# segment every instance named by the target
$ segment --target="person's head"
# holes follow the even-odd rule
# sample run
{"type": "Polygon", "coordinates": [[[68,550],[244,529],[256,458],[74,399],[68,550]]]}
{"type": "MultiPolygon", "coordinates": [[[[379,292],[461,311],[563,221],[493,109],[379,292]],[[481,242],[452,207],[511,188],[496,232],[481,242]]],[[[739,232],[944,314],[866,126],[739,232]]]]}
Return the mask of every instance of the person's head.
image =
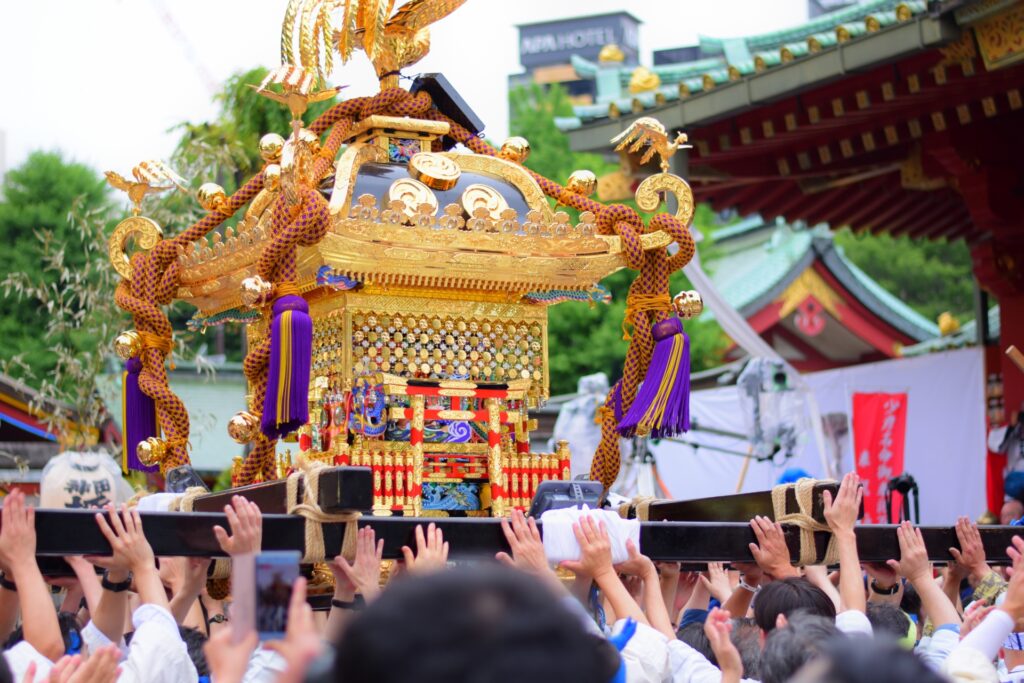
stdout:
{"type": "Polygon", "coordinates": [[[1007,525],[1011,522],[1024,516],[1024,503],[1015,498],[1008,498],[1004,503],[1000,511],[1000,524],[1007,525]]]}
{"type": "Polygon", "coordinates": [[[210,676],[210,671],[203,649],[207,639],[205,635],[197,629],[179,626],[179,632],[183,641],[186,645],[189,656],[195,667],[198,676],[210,676]]]}
{"type": "Polygon", "coordinates": [[[835,626],[834,619],[799,611],[787,615],[785,627],[775,629],[767,636],[760,660],[760,674],[762,683],[785,683],[808,662],[820,656],[829,642],[833,639],[843,637],[835,626]]]}
{"type": "Polygon", "coordinates": [[[866,614],[871,624],[875,636],[893,642],[899,642],[907,638],[911,624],[909,617],[900,609],[893,604],[868,602],[866,614]]]}
{"type": "Polygon", "coordinates": [[[609,642],[587,633],[579,618],[566,609],[557,597],[534,578],[508,569],[493,566],[451,570],[420,577],[411,577],[392,586],[347,625],[344,637],[337,644],[334,679],[346,683],[447,683],[487,678],[490,683],[554,680],[564,683],[609,681],[619,669],[620,659],[609,642]]]}
{"type": "Polygon", "coordinates": [[[801,610],[811,614],[834,620],[836,613],[834,604],[826,593],[803,578],[794,577],[771,582],[758,592],[754,605],[754,620],[763,633],[767,634],[777,627],[779,614],[788,617],[791,613],[801,610]]]}
{"type": "MultiPolygon", "coordinates": [[[[81,635],[81,625],[76,615],[69,612],[59,612],[57,616],[66,654],[77,654],[82,652],[84,645],[81,635]]],[[[9,636],[3,647],[5,649],[12,647],[23,640],[23,628],[20,624],[9,636]]]]}
{"type": "Polygon", "coordinates": [[[677,638],[702,654],[708,661],[717,666],[717,660],[709,641],[704,631],[704,623],[695,621],[682,626],[677,633],[677,638]]]}
{"type": "Polygon", "coordinates": [[[792,679],[792,683],[948,683],[948,679],[928,667],[918,656],[890,642],[855,636],[833,639],[826,644],[822,652],[803,666],[792,679]]]}
{"type": "Polygon", "coordinates": [[[739,652],[742,661],[744,677],[755,680],[760,680],[761,632],[753,618],[735,619],[731,636],[731,640],[739,652]]]}

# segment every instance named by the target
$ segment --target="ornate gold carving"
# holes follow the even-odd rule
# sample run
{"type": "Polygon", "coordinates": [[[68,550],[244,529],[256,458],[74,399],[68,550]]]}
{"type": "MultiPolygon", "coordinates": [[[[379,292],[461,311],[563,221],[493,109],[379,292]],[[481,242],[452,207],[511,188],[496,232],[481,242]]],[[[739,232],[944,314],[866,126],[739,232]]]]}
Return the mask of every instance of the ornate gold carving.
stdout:
{"type": "Polygon", "coordinates": [[[998,69],[1018,62],[1024,58],[1024,6],[1016,4],[974,26],[974,33],[987,70],[998,69]]]}
{"type": "Polygon", "coordinates": [[[336,164],[333,190],[331,195],[330,210],[332,215],[348,217],[351,204],[351,196],[359,169],[364,163],[370,162],[385,163],[388,159],[387,151],[377,146],[364,143],[352,143],[339,158],[336,164]]]}
{"type": "Polygon", "coordinates": [[[660,157],[660,164],[662,172],[667,172],[669,168],[669,159],[675,154],[678,149],[691,147],[685,144],[688,138],[685,133],[678,133],[674,140],[669,140],[668,134],[663,124],[655,118],[649,117],[642,117],[637,119],[622,133],[612,139],[611,143],[618,143],[614,151],[620,151],[628,149],[628,153],[636,153],[646,146],[647,148],[640,161],[644,165],[656,154],[660,157]]]}
{"type": "Polygon", "coordinates": [[[136,215],[122,220],[114,229],[108,241],[108,256],[112,266],[123,279],[128,280],[132,278],[130,259],[126,252],[127,243],[130,238],[134,238],[135,243],[138,248],[145,251],[152,249],[162,238],[162,230],[156,222],[149,218],[136,215]]]}
{"type": "Polygon", "coordinates": [[[638,206],[645,211],[656,211],[661,203],[661,192],[670,192],[676,197],[677,207],[675,214],[676,219],[688,226],[692,220],[694,211],[694,203],[692,191],[688,183],[678,176],[663,172],[663,173],[650,176],[644,179],[637,189],[635,197],[638,206]]]}
{"type": "Polygon", "coordinates": [[[438,204],[437,198],[428,186],[421,182],[412,178],[402,178],[394,181],[388,189],[388,199],[392,202],[397,200],[403,203],[405,207],[405,216],[409,219],[418,212],[421,206],[425,204],[430,206],[433,210],[431,215],[437,212],[438,204]]]}
{"type": "Polygon", "coordinates": [[[493,187],[481,184],[472,184],[465,188],[460,199],[461,205],[467,214],[476,217],[476,211],[481,208],[485,209],[492,220],[498,220],[503,210],[508,208],[508,204],[504,197],[493,187]]]}
{"type": "Polygon", "coordinates": [[[543,191],[530,174],[521,166],[501,158],[481,155],[452,152],[443,153],[454,160],[462,170],[486,174],[499,178],[515,186],[522,194],[527,205],[531,208],[542,212],[545,220],[550,220],[552,211],[543,191]]]}
{"type": "Polygon", "coordinates": [[[835,317],[839,317],[837,310],[837,303],[842,300],[829,285],[812,269],[806,269],[786,289],[776,300],[781,306],[778,314],[780,319],[785,318],[810,296],[814,297],[828,313],[835,317]]]}
{"type": "Polygon", "coordinates": [[[433,189],[442,191],[450,189],[456,185],[461,174],[461,170],[455,162],[450,158],[441,154],[422,152],[412,156],[408,163],[408,170],[411,177],[416,180],[433,189]]]}

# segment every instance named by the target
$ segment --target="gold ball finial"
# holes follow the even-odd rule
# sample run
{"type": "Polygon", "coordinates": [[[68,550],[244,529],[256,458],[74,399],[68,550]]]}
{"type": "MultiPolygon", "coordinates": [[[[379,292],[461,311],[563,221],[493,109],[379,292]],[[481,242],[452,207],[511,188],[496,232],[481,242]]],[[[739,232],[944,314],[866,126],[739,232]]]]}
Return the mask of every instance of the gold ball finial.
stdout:
{"type": "Polygon", "coordinates": [[[941,336],[945,337],[954,334],[960,330],[960,326],[959,322],[950,312],[946,311],[941,313],[938,317],[937,322],[941,336]]]}
{"type": "Polygon", "coordinates": [[[621,63],[626,59],[623,51],[617,44],[611,43],[603,46],[600,51],[598,57],[598,62],[603,63],[621,63]]]}
{"type": "Polygon", "coordinates": [[[142,342],[140,337],[135,330],[123,332],[116,337],[114,341],[114,350],[117,356],[122,360],[126,360],[138,356],[142,350],[142,342]]]}
{"type": "Polygon", "coordinates": [[[276,133],[268,133],[261,138],[259,142],[259,148],[261,157],[265,162],[276,163],[280,160],[285,142],[284,138],[280,135],[276,133]]]}
{"type": "Polygon", "coordinates": [[[314,154],[318,153],[320,149],[320,137],[307,128],[302,128],[299,133],[299,139],[300,141],[309,145],[314,154]]]}
{"type": "Polygon", "coordinates": [[[656,90],[661,84],[661,80],[657,73],[643,66],[638,66],[631,74],[629,84],[629,93],[636,94],[656,90]]]}
{"type": "Polygon", "coordinates": [[[530,144],[525,138],[518,136],[514,136],[505,140],[501,147],[500,156],[506,160],[521,164],[529,157],[530,151],[530,144]]]}
{"type": "Polygon", "coordinates": [[[224,204],[226,200],[226,194],[223,188],[219,185],[215,183],[204,183],[197,191],[197,198],[201,206],[204,210],[212,212],[221,208],[224,204]]]}
{"type": "Polygon", "coordinates": [[[281,175],[281,167],[277,164],[269,164],[263,169],[264,187],[272,191],[276,190],[280,187],[281,175]]]}
{"type": "Polygon", "coordinates": [[[694,290],[689,290],[678,293],[672,300],[673,308],[680,319],[689,320],[697,317],[703,312],[704,306],[700,293],[694,290]]]}
{"type": "Polygon", "coordinates": [[[136,454],[139,460],[144,466],[149,467],[159,465],[166,456],[167,452],[167,447],[164,440],[154,437],[150,437],[137,445],[136,454]]]}
{"type": "Polygon", "coordinates": [[[229,437],[239,444],[245,444],[254,440],[259,434],[260,423],[258,418],[248,411],[240,411],[233,416],[228,422],[227,429],[229,437]]]}
{"type": "Polygon", "coordinates": [[[240,286],[241,290],[240,297],[244,305],[250,307],[260,304],[268,300],[273,290],[273,285],[258,275],[256,275],[243,279],[240,286]]]}
{"type": "Polygon", "coordinates": [[[596,191],[598,179],[596,175],[590,170],[582,169],[573,172],[569,177],[566,186],[567,190],[583,197],[590,197],[596,191]]]}

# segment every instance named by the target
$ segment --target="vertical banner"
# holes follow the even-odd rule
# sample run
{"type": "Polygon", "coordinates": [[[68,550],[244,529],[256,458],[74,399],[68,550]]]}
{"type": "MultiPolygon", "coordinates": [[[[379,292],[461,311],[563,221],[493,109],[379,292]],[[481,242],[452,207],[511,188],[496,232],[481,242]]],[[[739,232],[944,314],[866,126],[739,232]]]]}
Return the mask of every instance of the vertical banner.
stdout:
{"type": "MultiPolygon", "coordinates": [[[[903,473],[907,406],[907,393],[853,393],[852,426],[856,470],[864,484],[864,522],[869,523],[887,523],[885,508],[886,487],[889,480],[903,473]]],[[[897,511],[901,499],[900,495],[894,495],[892,505],[897,511]]]]}

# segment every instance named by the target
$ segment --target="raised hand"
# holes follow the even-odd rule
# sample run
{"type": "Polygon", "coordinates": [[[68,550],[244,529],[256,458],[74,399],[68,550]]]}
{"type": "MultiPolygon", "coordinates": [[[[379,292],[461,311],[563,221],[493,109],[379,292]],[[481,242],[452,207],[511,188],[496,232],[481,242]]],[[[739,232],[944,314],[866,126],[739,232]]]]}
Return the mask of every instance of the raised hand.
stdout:
{"type": "Polygon", "coordinates": [[[111,557],[93,556],[86,558],[95,565],[106,568],[112,575],[111,581],[124,580],[129,570],[136,571],[142,568],[155,567],[155,560],[152,548],[143,532],[141,517],[137,509],[131,509],[122,504],[120,515],[111,503],[106,508],[109,520],[101,513],[96,513],[95,517],[99,528],[111,547],[112,553],[111,557]]]}
{"type": "Polygon", "coordinates": [[[527,519],[523,512],[519,510],[514,510],[510,519],[501,518],[501,524],[502,530],[511,550],[511,555],[504,552],[499,552],[495,555],[497,560],[507,565],[538,576],[546,576],[554,573],[545,553],[541,536],[534,518],[527,519]]]}
{"type": "Polygon", "coordinates": [[[444,541],[441,529],[436,527],[434,523],[429,523],[425,535],[422,525],[417,525],[415,535],[417,548],[415,553],[407,546],[403,546],[402,550],[407,570],[411,573],[426,573],[440,570],[446,567],[449,550],[449,543],[444,541]]]}
{"type": "Polygon", "coordinates": [[[637,577],[644,580],[657,580],[657,570],[653,561],[646,556],[640,553],[632,539],[627,539],[626,544],[628,559],[624,562],[614,565],[615,570],[621,574],[637,577]]]}
{"type": "Polygon", "coordinates": [[[203,647],[203,651],[210,669],[211,678],[219,683],[241,683],[248,668],[250,658],[258,643],[258,634],[254,630],[237,639],[233,631],[234,627],[229,623],[227,628],[219,629],[214,631],[203,647]]]}
{"type": "Polygon", "coordinates": [[[863,495],[859,477],[855,472],[850,472],[844,476],[834,500],[830,491],[826,490],[823,493],[823,513],[826,521],[834,534],[852,533],[858,517],[863,495]]]}
{"type": "Polygon", "coordinates": [[[925,579],[931,578],[931,566],[928,559],[927,550],[920,529],[916,529],[910,522],[904,521],[896,530],[901,553],[899,561],[891,559],[887,561],[887,566],[913,583],[925,579]]]}
{"type": "Polygon", "coordinates": [[[987,601],[983,599],[974,601],[968,606],[964,612],[964,619],[960,631],[960,638],[962,639],[980,623],[982,622],[995,607],[994,605],[987,605],[987,601]]]}
{"type": "Polygon", "coordinates": [[[974,585],[983,579],[992,571],[988,566],[985,551],[977,525],[973,523],[966,517],[960,517],[957,522],[955,528],[960,549],[950,547],[949,551],[953,558],[974,585]]]}
{"type": "Polygon", "coordinates": [[[728,575],[724,568],[723,562],[709,562],[707,574],[700,574],[698,579],[712,597],[719,601],[720,604],[724,604],[732,594],[732,586],[728,575]]]}
{"type": "Polygon", "coordinates": [[[730,613],[726,610],[715,607],[708,615],[704,625],[704,632],[708,639],[722,673],[721,682],[726,683],[739,683],[743,673],[743,667],[740,654],[731,640],[732,623],[730,613]]]}
{"type": "Polygon", "coordinates": [[[87,660],[82,661],[67,679],[67,683],[115,683],[121,671],[118,664],[121,653],[116,645],[108,645],[99,648],[90,654],[87,660]]]}
{"type": "Polygon", "coordinates": [[[30,562],[34,565],[36,550],[36,534],[34,520],[34,509],[30,506],[26,506],[24,493],[15,488],[4,500],[0,517],[2,524],[0,528],[0,565],[17,581],[18,572],[30,562]]]}
{"type": "Polygon", "coordinates": [[[1024,618],[1024,538],[1015,535],[1012,539],[1012,545],[1007,548],[1007,553],[1012,561],[1012,567],[1010,571],[1010,580],[1005,595],[1005,599],[1000,608],[1007,612],[1017,623],[1024,618]]]}
{"type": "Polygon", "coordinates": [[[373,600],[380,591],[380,566],[382,558],[384,541],[375,542],[375,531],[369,527],[363,527],[358,532],[355,557],[351,563],[339,554],[329,565],[335,579],[335,598],[344,601],[351,601],[357,592],[363,595],[365,601],[373,600]]]}
{"type": "Polygon", "coordinates": [[[749,544],[749,548],[761,570],[772,578],[777,579],[800,575],[799,571],[791,565],[789,551],[781,524],[775,523],[763,516],[756,516],[750,523],[758,542],[749,544]]]}
{"type": "Polygon", "coordinates": [[[262,519],[259,507],[241,496],[235,495],[232,499],[231,504],[225,506],[224,510],[231,529],[231,536],[220,526],[214,526],[213,530],[222,550],[230,556],[259,553],[261,549],[262,529],[262,519]]]}
{"type": "Polygon", "coordinates": [[[611,545],[606,523],[602,522],[598,524],[589,516],[583,516],[579,522],[573,524],[573,531],[581,550],[581,558],[577,561],[563,561],[561,566],[571,571],[593,577],[596,581],[608,574],[616,575],[612,562],[611,545]]]}

